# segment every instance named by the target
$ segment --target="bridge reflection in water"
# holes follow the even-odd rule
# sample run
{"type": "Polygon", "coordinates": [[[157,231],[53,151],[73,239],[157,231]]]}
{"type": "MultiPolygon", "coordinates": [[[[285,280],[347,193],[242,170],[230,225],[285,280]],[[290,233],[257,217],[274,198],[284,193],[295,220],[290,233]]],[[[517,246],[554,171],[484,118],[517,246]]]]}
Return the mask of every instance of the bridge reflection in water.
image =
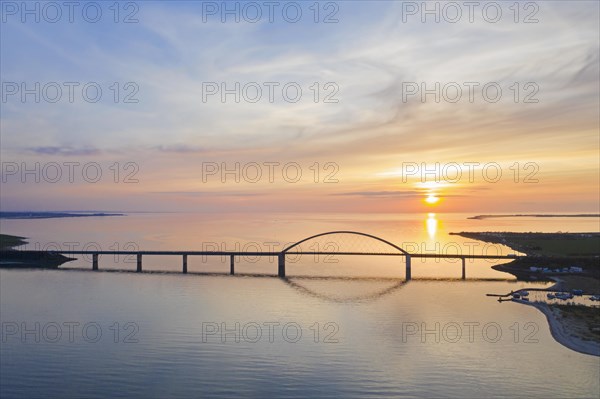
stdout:
{"type": "MultiPolygon", "coordinates": [[[[335,255],[348,256],[387,256],[404,257],[406,282],[412,279],[412,265],[411,261],[413,258],[462,259],[462,280],[466,279],[466,259],[516,259],[520,256],[512,255],[474,255],[452,254],[410,253],[391,242],[379,237],[370,234],[352,231],[333,231],[314,235],[301,240],[278,252],[214,251],[52,251],[64,255],[92,255],[92,270],[99,270],[99,255],[136,255],[136,272],[143,272],[143,256],[150,256],[173,255],[182,256],[182,273],[188,273],[188,257],[193,256],[228,256],[230,260],[230,274],[235,275],[235,263],[236,257],[276,257],[278,261],[277,277],[286,278],[286,256],[297,255],[331,256],[335,255]],[[334,236],[338,239],[321,244],[319,239],[334,236]],[[307,250],[302,249],[303,243],[305,247],[311,242],[307,250]]],[[[21,251],[23,252],[40,253],[45,251],[21,251]]]]}
{"type": "MultiPolygon", "coordinates": [[[[406,286],[408,280],[402,280],[391,278],[347,277],[315,277],[304,276],[300,277],[286,278],[281,279],[288,285],[303,294],[325,301],[343,303],[366,302],[372,301],[393,293],[406,286]],[[327,282],[328,287],[334,282],[339,282],[360,284],[369,283],[375,284],[383,286],[369,292],[344,296],[336,295],[326,291],[320,291],[306,283],[315,282],[327,282]]],[[[433,281],[438,282],[443,281],[480,282],[484,281],[505,282],[512,282],[516,281],[515,279],[493,278],[476,278],[467,280],[446,278],[441,279],[435,278],[418,278],[411,280],[418,281],[433,281]]],[[[354,292],[357,290],[353,289],[350,291],[354,292]]]]}

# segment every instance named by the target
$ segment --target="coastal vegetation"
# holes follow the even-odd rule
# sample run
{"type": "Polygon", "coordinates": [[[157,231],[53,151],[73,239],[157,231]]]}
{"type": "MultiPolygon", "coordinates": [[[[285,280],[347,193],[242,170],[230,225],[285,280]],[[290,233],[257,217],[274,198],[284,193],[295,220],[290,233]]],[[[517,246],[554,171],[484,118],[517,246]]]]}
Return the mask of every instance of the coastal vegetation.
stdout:
{"type": "Polygon", "coordinates": [[[504,232],[462,232],[458,233],[449,233],[486,242],[504,245],[527,255],[506,264],[494,266],[496,270],[508,272],[523,280],[537,280],[544,279],[549,280],[550,275],[565,280],[572,276],[582,276],[594,279],[590,282],[596,287],[600,287],[600,233],[546,233],[532,232],[526,233],[504,232]]]}

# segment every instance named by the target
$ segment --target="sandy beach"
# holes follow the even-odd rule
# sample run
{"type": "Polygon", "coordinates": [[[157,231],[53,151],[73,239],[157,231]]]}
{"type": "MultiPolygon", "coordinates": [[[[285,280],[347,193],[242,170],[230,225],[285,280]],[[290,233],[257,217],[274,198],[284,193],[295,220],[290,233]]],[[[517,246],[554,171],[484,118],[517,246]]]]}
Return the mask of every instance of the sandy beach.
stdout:
{"type": "Polygon", "coordinates": [[[532,306],[539,310],[546,316],[550,329],[551,333],[555,340],[570,349],[588,355],[600,356],[600,343],[592,341],[585,340],[575,335],[579,326],[571,325],[563,323],[559,320],[560,314],[560,310],[552,308],[546,304],[542,303],[525,301],[517,299],[513,301],[532,306]]]}

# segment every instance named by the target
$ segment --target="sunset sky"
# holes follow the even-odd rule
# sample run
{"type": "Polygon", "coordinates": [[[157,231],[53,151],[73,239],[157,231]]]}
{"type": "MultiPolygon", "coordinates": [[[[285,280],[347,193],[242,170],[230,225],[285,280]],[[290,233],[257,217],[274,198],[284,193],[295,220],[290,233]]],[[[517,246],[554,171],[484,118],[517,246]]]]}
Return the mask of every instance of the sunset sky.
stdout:
{"type": "Polygon", "coordinates": [[[1,129],[2,183],[0,206],[3,211],[54,210],[263,212],[272,211],[341,212],[599,212],[600,168],[599,3],[595,1],[569,2],[536,2],[537,8],[520,8],[518,16],[503,2],[501,19],[493,24],[482,17],[482,8],[475,9],[473,23],[465,13],[456,23],[428,16],[425,24],[409,5],[422,3],[358,1],[320,3],[317,24],[311,2],[301,3],[302,17],[294,24],[283,18],[281,8],[275,9],[272,23],[266,14],[256,22],[228,15],[225,23],[201,2],[152,2],[137,2],[137,9],[121,9],[117,24],[107,2],[102,8],[103,18],[97,23],[86,22],[76,10],[71,24],[65,15],[57,22],[21,20],[21,10],[2,8],[0,67],[2,76],[1,129]],[[263,88],[263,97],[252,103],[253,87],[236,103],[235,96],[207,95],[207,90],[224,84],[231,90],[238,81],[241,87],[253,81],[263,88]],[[14,88],[33,87],[55,81],[65,92],[55,103],[52,84],[36,104],[34,93],[24,96],[14,88]],[[91,81],[102,87],[102,98],[96,103],[84,100],[80,88],[91,81]],[[103,177],[93,184],[82,177],[83,165],[99,165],[103,177]],[[285,100],[281,88],[289,83],[302,88],[302,95],[296,103],[285,100]],[[434,95],[408,94],[411,88],[449,88],[436,103],[434,95]],[[491,81],[503,91],[496,103],[480,89],[491,81]],[[232,173],[221,177],[222,168],[233,169],[240,163],[239,184],[232,173]],[[71,103],[64,81],[78,83],[71,103]],[[265,81],[274,84],[274,100],[270,102],[265,81]],[[432,174],[423,175],[423,166],[433,171],[438,164],[438,183],[432,174]],[[68,180],[66,163],[74,167],[73,183],[68,180]],[[137,23],[121,23],[132,11],[137,23]],[[33,170],[39,162],[39,171],[22,176],[24,167],[33,170]],[[462,87],[462,97],[454,102],[455,87],[462,87]],[[471,101],[466,83],[475,84],[471,101]],[[61,166],[62,178],[56,178],[55,165],[61,166]],[[255,179],[257,164],[263,176],[255,179]],[[456,178],[458,164],[463,177],[456,178]]]}

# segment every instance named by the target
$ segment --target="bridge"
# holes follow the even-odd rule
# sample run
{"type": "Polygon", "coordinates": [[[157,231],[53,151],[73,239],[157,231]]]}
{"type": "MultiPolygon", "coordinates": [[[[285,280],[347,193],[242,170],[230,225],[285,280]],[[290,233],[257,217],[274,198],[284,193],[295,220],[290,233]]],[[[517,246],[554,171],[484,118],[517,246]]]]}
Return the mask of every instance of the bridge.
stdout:
{"type": "MultiPolygon", "coordinates": [[[[184,251],[99,251],[95,250],[79,251],[72,250],[32,251],[27,250],[18,252],[37,254],[50,252],[65,255],[92,255],[92,270],[99,271],[99,255],[125,255],[136,256],[136,272],[143,272],[143,258],[149,256],[182,256],[182,273],[188,273],[188,257],[193,256],[218,256],[230,258],[230,274],[235,275],[235,257],[277,257],[277,275],[282,278],[286,278],[286,256],[297,255],[332,256],[336,255],[345,256],[382,256],[403,257],[405,261],[405,278],[410,281],[412,272],[412,258],[460,259],[462,263],[462,280],[466,279],[466,259],[508,259],[513,260],[521,257],[516,255],[476,255],[454,254],[410,253],[393,243],[382,238],[370,234],[353,231],[332,231],[314,235],[301,240],[279,251],[184,251]],[[365,239],[370,239],[371,244],[375,243],[379,247],[375,248],[371,245],[366,249],[360,250],[364,243],[350,242],[350,248],[346,250],[338,248],[341,240],[326,242],[324,246],[317,241],[327,236],[342,235],[346,237],[365,239]],[[300,245],[313,241],[311,248],[316,247],[315,250],[307,251],[302,249],[300,245]]],[[[1,256],[10,251],[1,251],[1,256]]]]}

